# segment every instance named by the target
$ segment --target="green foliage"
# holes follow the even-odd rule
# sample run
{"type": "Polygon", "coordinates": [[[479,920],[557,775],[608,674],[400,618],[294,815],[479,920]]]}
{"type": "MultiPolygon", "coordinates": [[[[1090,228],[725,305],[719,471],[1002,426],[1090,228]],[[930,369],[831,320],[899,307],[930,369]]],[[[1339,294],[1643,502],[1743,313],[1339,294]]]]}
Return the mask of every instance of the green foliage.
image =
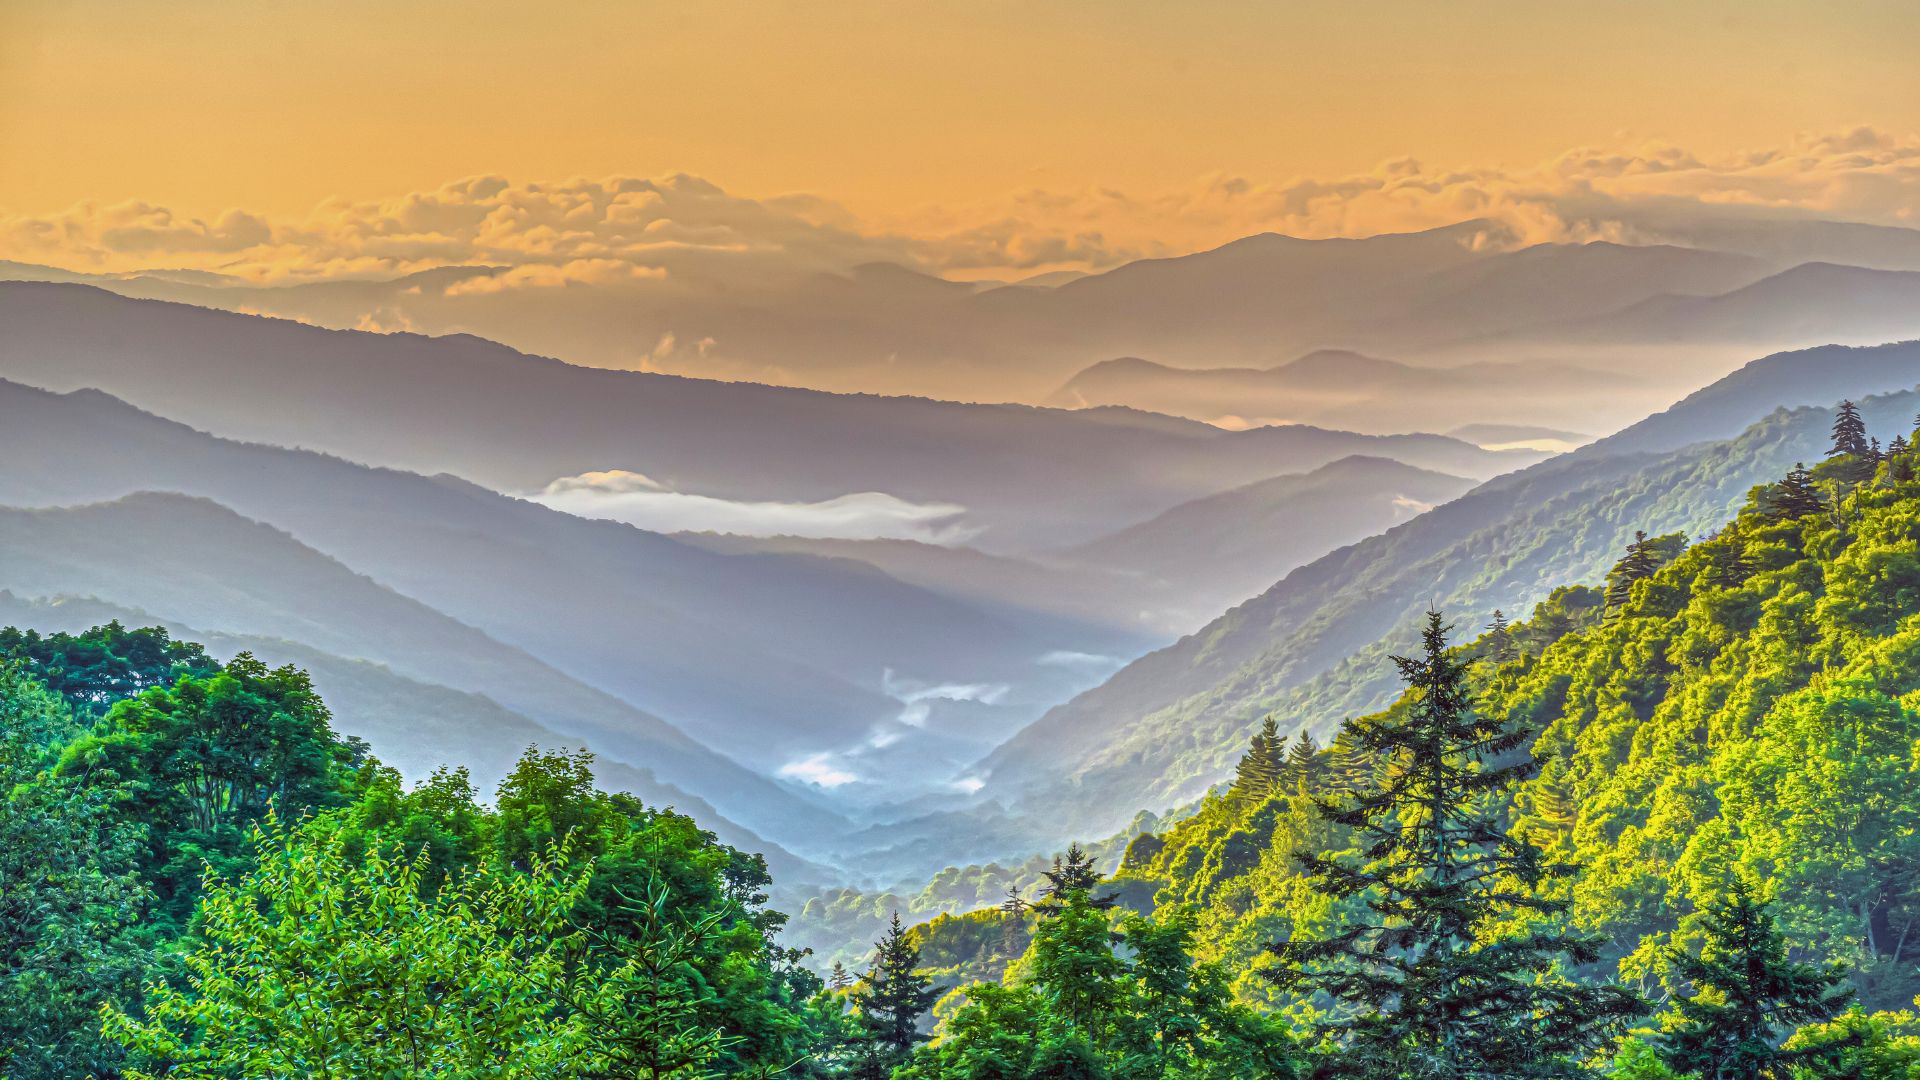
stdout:
{"type": "Polygon", "coordinates": [[[1661,1040],[1661,1054],[1676,1071],[1695,1073],[1705,1080],[1746,1080],[1753,1077],[1786,1080],[1793,1065],[1846,1047],[1846,1039],[1816,1038],[1791,1051],[1782,1047],[1786,1034],[1799,1026],[1828,1020],[1845,1008],[1853,993],[1843,986],[1845,971],[1790,960],[1787,943],[1764,906],[1744,882],[1735,882],[1726,899],[1708,905],[1703,926],[1705,941],[1700,955],[1675,954],[1674,972],[1691,990],[1675,1000],[1676,1020],[1661,1040]]]}
{"type": "Polygon", "coordinates": [[[272,670],[244,652],[215,675],[182,677],[171,686],[151,688],[114,704],[93,732],[67,746],[57,770],[61,776],[112,789],[119,814],[145,827],[147,842],[140,869],[154,889],[158,917],[176,926],[184,924],[193,911],[204,866],[226,876],[243,870],[252,857],[246,836],[274,807],[288,820],[312,810],[343,805],[357,768],[365,761],[364,749],[335,737],[328,713],[304,672],[288,667],[272,670]]]}
{"type": "Polygon", "coordinates": [[[886,935],[876,944],[872,963],[862,982],[853,989],[849,997],[856,1010],[861,1043],[852,1072],[859,1077],[884,1077],[909,1059],[915,1047],[929,1037],[920,1030],[920,1022],[940,995],[919,971],[920,956],[896,914],[886,935]]]}
{"type": "Polygon", "coordinates": [[[1334,1018],[1319,1024],[1317,1035],[1335,1048],[1332,1069],[1344,1077],[1563,1076],[1640,1008],[1634,996],[1616,987],[1579,985],[1558,973],[1558,962],[1589,963],[1598,957],[1597,941],[1547,925],[1569,905],[1540,895],[1544,883],[1575,871],[1503,827],[1496,800],[1533,773],[1537,763],[1516,753],[1529,733],[1476,711],[1467,682],[1467,663],[1449,652],[1441,615],[1429,613],[1420,657],[1395,658],[1409,687],[1410,705],[1400,716],[1356,727],[1358,746],[1389,763],[1384,784],[1341,805],[1320,806],[1329,821],[1352,830],[1363,854],[1357,859],[1303,852],[1300,859],[1312,882],[1334,900],[1363,899],[1368,912],[1324,936],[1294,935],[1274,949],[1281,964],[1271,975],[1283,988],[1325,993],[1340,1009],[1334,1018]],[[1518,915],[1533,925],[1502,933],[1500,919],[1518,915]]]}
{"type": "Polygon", "coordinates": [[[585,875],[566,870],[564,857],[538,858],[526,873],[482,869],[456,876],[428,896],[423,888],[424,861],[383,844],[350,861],[340,839],[305,842],[270,818],[250,834],[258,859],[245,876],[210,880],[200,907],[200,932],[185,955],[184,985],[153,984],[142,1017],[112,1006],[106,1010],[106,1033],[149,1064],[128,1073],[136,1080],[150,1076],[225,1078],[236,1076],[365,1077],[445,1074],[478,1077],[581,1074],[597,1055],[585,1014],[555,1007],[569,998],[571,959],[580,944],[569,917],[585,886],[585,875]]]}
{"type": "Polygon", "coordinates": [[[103,1003],[132,994],[152,950],[138,923],[147,903],[147,889],[134,870],[139,844],[138,830],[116,819],[99,792],[49,775],[47,767],[76,726],[66,702],[33,679],[21,661],[0,661],[0,1075],[21,1080],[110,1072],[120,1056],[112,1045],[99,1038],[93,1019],[103,1003]]]}

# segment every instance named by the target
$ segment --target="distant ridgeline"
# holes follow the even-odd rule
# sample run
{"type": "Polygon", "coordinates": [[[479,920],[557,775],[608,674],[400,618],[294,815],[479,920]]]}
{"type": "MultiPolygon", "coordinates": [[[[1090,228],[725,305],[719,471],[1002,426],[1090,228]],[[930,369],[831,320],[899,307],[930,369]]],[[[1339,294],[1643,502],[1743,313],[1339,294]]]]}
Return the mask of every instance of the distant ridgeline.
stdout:
{"type": "Polygon", "coordinates": [[[1090,1077],[1909,1077],[1920,1074],[1920,1021],[1904,1010],[1920,990],[1920,458],[1905,431],[1882,446],[1846,404],[1827,460],[1755,488],[1738,516],[1710,536],[1636,535],[1602,583],[1563,586],[1519,623],[1498,612],[1466,643],[1435,613],[1413,654],[1394,661],[1408,689],[1388,710],[1347,722],[1324,747],[1268,725],[1197,812],[1133,839],[1110,880],[1079,847],[1045,865],[957,874],[938,893],[1012,886],[1002,903],[910,928],[890,918],[874,949],[822,979],[777,939],[786,918],[765,908],[765,861],[721,844],[688,817],[595,789],[588,756],[530,750],[487,806],[458,769],[408,790],[361,745],[337,737],[305,674],[113,624],[76,636],[0,631],[0,1066],[6,1077],[470,1076],[987,1078],[1090,1077]]]}

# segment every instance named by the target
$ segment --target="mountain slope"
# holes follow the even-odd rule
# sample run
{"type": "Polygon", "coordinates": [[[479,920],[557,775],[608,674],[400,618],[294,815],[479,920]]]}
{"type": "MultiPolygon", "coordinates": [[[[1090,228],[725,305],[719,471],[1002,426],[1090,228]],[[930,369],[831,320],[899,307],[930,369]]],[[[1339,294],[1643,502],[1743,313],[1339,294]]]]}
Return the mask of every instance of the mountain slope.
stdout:
{"type": "Polygon", "coordinates": [[[54,394],[0,383],[0,501],[45,506],[115,498],[139,490],[171,490],[204,496],[286,531],[381,582],[538,656],[549,665],[672,721],[704,741],[770,771],[811,754],[841,750],[883,729],[914,737],[924,730],[902,722],[897,680],[1006,684],[1000,726],[1019,726],[1051,702],[1087,686],[1087,675],[1036,664],[1049,651],[1111,647],[1112,631],[1056,620],[1042,626],[1015,612],[1003,618],[851,562],[781,554],[723,555],[616,523],[588,521],[454,480],[367,468],[313,453],[230,442],[145,414],[101,393],[54,394]]]}
{"type": "MultiPolygon", "coordinates": [[[[366,740],[382,763],[398,769],[409,782],[421,780],[441,766],[466,768],[481,795],[492,793],[529,745],[551,750],[580,744],[480,694],[403,677],[381,663],[342,657],[284,639],[201,631],[184,623],[92,598],[27,599],[0,588],[0,624],[51,633],[75,633],[116,620],[129,627],[163,625],[175,639],[198,642],[219,659],[248,651],[271,666],[292,664],[307,672],[328,708],[337,733],[366,740]]],[[[659,806],[671,806],[696,816],[725,842],[765,856],[773,872],[790,874],[796,882],[836,880],[834,871],[799,857],[726,818],[707,801],[663,782],[650,771],[601,755],[595,762],[596,777],[609,789],[630,791],[659,806]]]]}
{"type": "Polygon", "coordinates": [[[1447,367],[1417,366],[1343,350],[1317,350],[1276,366],[1261,368],[1176,368],[1133,357],[1100,362],[1079,372],[1046,401],[1065,407],[1119,405],[1153,410],[1226,426],[1267,423],[1302,422],[1373,432],[1417,430],[1474,423],[1520,422],[1573,427],[1607,422],[1609,416],[1638,416],[1671,396],[1657,381],[1574,365],[1536,361],[1464,364],[1447,367]],[[1604,396],[1606,416],[1596,417],[1595,402],[1604,396]]]}
{"type": "Polygon", "coordinates": [[[639,472],[683,491],[729,499],[811,501],[873,490],[918,503],[958,504],[985,545],[998,550],[1071,544],[1143,518],[1190,498],[1362,452],[1460,475],[1486,477],[1540,459],[1537,453],[1493,453],[1438,435],[1378,437],[1302,428],[1230,433],[1200,425],[1118,423],[1055,410],[834,394],[568,366],[470,337],[431,338],[325,330],[274,320],[125,298],[79,285],[0,283],[0,377],[57,390],[96,388],[193,426],[240,439],[309,447],[424,474],[454,473],[503,491],[537,491],[555,479],[615,468],[639,472]]]}
{"type": "MultiPolygon", "coordinates": [[[[1464,624],[1482,622],[1496,607],[1524,611],[1557,583],[1592,579],[1612,563],[1634,530],[1699,532],[1726,518],[1755,483],[1776,478],[1797,460],[1818,460],[1825,450],[1830,413],[1823,407],[1770,416],[1734,440],[1657,453],[1672,432],[1691,429],[1697,438],[1717,437],[1741,403],[1803,404],[1805,365],[1821,371],[1819,395],[1865,397],[1893,380],[1920,381],[1920,345],[1854,350],[1817,350],[1759,362],[1747,374],[1637,430],[1485,485],[1396,529],[1313,562],[1183,641],[1132,663],[1105,684],[1054,710],[994,754],[987,793],[1019,798],[1089,832],[1108,830],[1143,805],[1165,806],[1190,798],[1221,777],[1248,730],[1270,711],[1288,728],[1329,724],[1379,707],[1393,690],[1386,652],[1406,646],[1404,635],[1428,603],[1438,604],[1464,624]],[[1048,804],[1045,791],[1056,786],[1067,794],[1048,804]]],[[[1883,438],[1910,428],[1915,396],[1898,394],[1871,401],[1868,416],[1883,438]]]]}
{"type": "Polygon", "coordinates": [[[1336,548],[1374,534],[1465,493],[1474,482],[1377,458],[1351,457],[1302,475],[1277,477],[1184,504],[1150,520],[1091,543],[1057,553],[1062,560],[1135,574],[1166,594],[1189,620],[1186,629],[1203,624],[1217,613],[1259,593],[1294,568],[1336,548]]]}
{"type": "MultiPolygon", "coordinates": [[[[703,795],[750,828],[774,827],[798,835],[842,827],[834,815],[705,748],[665,722],[565,677],[527,655],[373,582],[280,532],[204,499],[168,494],[139,494],[113,502],[67,509],[0,509],[0,588],[18,595],[93,597],[182,624],[244,637],[281,639],[338,657],[381,664],[403,678],[478,693],[553,732],[703,795]]],[[[673,799],[678,789],[638,792],[652,799],[673,799]]],[[[508,725],[497,734],[517,740],[528,733],[508,725]]],[[[461,740],[442,748],[448,757],[461,752],[461,740]]],[[[489,753],[517,752],[518,746],[493,745],[489,753]]],[[[466,737],[475,740],[485,732],[477,726],[466,737]]]]}

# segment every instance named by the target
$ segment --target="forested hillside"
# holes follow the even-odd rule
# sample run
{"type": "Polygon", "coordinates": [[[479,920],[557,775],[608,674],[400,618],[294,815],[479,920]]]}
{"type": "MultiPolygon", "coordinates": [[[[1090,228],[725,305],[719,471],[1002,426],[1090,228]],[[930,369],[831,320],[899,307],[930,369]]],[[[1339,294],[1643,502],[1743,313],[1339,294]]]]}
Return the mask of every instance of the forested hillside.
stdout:
{"type": "MultiPolygon", "coordinates": [[[[1227,773],[1238,750],[1263,716],[1274,715],[1285,733],[1304,728],[1324,738],[1339,717],[1377,710],[1394,694],[1388,654],[1411,647],[1417,616],[1429,603],[1478,621],[1497,609],[1524,610],[1562,583],[1594,579],[1637,531],[1698,533],[1713,528],[1739,507],[1751,485],[1782,475],[1798,460],[1818,460],[1827,446],[1828,407],[1775,410],[1734,438],[1655,454],[1633,449],[1639,436],[1658,446],[1685,416],[1683,408],[1647,428],[1487,484],[1406,524],[1311,563],[1177,644],[1139,659],[1099,687],[1057,708],[995,752],[989,794],[1048,803],[1056,815],[1066,811],[1087,835],[1111,833],[1140,808],[1190,801],[1227,773]],[[1065,808],[1046,792],[1070,790],[1065,808]]],[[[1910,392],[1868,398],[1862,403],[1874,431],[1904,430],[1920,400],[1910,392]]],[[[1914,347],[1902,346],[1816,359],[1876,363],[1858,374],[1870,386],[1898,376],[1877,371],[1878,359],[1900,357],[1911,380],[1914,347]]],[[[1725,423],[1714,395],[1702,397],[1701,433],[1725,423]]],[[[1798,369],[1760,361],[1783,375],[1798,369]]],[[[1748,400],[1736,385],[1726,394],[1748,400]]]]}
{"type": "MultiPolygon", "coordinates": [[[[1524,620],[1454,625],[1432,612],[1410,655],[1391,659],[1407,689],[1387,710],[1347,721],[1324,746],[1267,722],[1240,754],[1233,779],[1172,824],[1146,819],[1108,878],[1098,850],[954,873],[897,906],[974,907],[910,929],[893,917],[874,946],[827,959],[786,945],[764,858],[722,844],[690,817],[597,788],[588,755],[529,749],[487,798],[458,767],[409,788],[358,741],[340,736],[306,672],[240,654],[225,663],[164,631],[109,623],[78,634],[0,631],[0,1058],[9,1077],[462,1076],[1225,1077],[1901,1077],[1920,1066],[1920,858],[1920,451],[1847,403],[1831,426],[1832,454],[1751,489],[1736,516],[1699,538],[1639,530],[1604,572],[1557,589],[1524,620]]],[[[859,916],[874,898],[828,897],[859,916]]]]}

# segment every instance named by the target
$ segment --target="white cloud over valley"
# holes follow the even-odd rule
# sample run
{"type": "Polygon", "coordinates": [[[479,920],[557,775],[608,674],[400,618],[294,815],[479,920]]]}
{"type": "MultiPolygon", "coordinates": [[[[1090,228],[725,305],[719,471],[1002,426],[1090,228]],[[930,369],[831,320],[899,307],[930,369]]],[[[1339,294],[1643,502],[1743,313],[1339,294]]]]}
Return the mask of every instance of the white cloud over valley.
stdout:
{"type": "Polygon", "coordinates": [[[676,491],[640,473],[613,469],[554,480],[531,500],[580,517],[622,521],[653,532],[712,532],[751,536],[792,536],[819,539],[901,539],[942,544],[962,542],[973,532],[959,520],[966,508],[948,503],[917,504],[880,492],[858,492],[816,502],[740,501],[676,491]]]}

